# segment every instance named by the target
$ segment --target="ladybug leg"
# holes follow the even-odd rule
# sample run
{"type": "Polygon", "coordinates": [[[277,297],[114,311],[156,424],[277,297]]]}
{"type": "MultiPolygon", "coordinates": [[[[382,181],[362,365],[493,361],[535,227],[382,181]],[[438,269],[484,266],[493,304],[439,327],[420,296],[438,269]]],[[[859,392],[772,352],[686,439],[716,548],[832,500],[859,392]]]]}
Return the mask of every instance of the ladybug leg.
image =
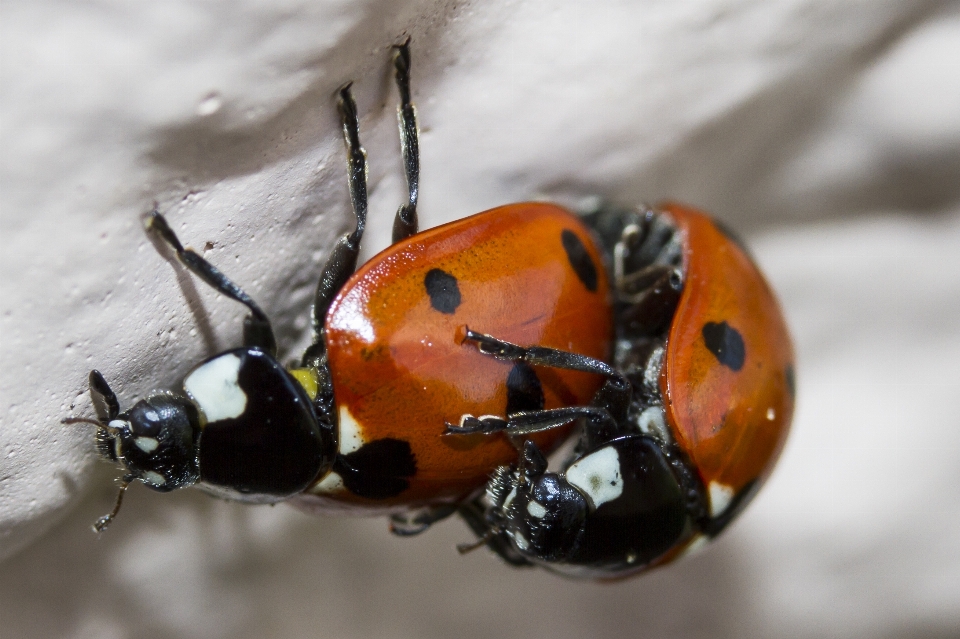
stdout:
{"type": "Polygon", "coordinates": [[[401,148],[408,191],[408,202],[398,208],[393,227],[392,240],[395,243],[418,232],[417,204],[419,185],[419,145],[415,106],[411,103],[409,37],[404,43],[395,47],[394,59],[395,77],[401,103],[398,109],[398,114],[401,148]]]}
{"type": "Polygon", "coordinates": [[[682,269],[654,264],[618,282],[617,296],[623,307],[618,316],[618,324],[622,336],[629,339],[655,336],[663,332],[668,328],[673,317],[683,289],[682,269]]]}
{"type": "Polygon", "coordinates": [[[356,226],[353,232],[345,234],[339,239],[325,265],[315,295],[312,318],[316,342],[321,342],[324,319],[332,301],[343,285],[355,270],[368,211],[365,152],[361,145],[359,137],[359,124],[356,104],[350,90],[351,85],[347,84],[339,90],[338,108],[341,116],[344,138],[347,150],[350,195],[353,209],[356,219],[356,226]]]}
{"type": "Polygon", "coordinates": [[[276,355],[276,341],[269,319],[256,303],[247,294],[215,267],[191,249],[183,246],[163,216],[156,209],[145,221],[146,230],[154,233],[176,252],[178,259],[187,269],[221,294],[246,306],[251,313],[244,320],[244,345],[252,347],[256,347],[272,355],[276,355]]]}
{"type": "Polygon", "coordinates": [[[593,406],[580,406],[549,409],[514,413],[506,419],[495,416],[487,416],[475,417],[471,415],[465,415],[461,417],[459,425],[446,424],[445,435],[490,434],[500,432],[516,436],[528,435],[556,428],[582,418],[587,420],[591,430],[600,429],[616,429],[617,422],[606,409],[593,406]]]}
{"type": "Polygon", "coordinates": [[[546,347],[524,347],[466,328],[464,340],[476,343],[478,350],[482,353],[503,361],[522,362],[532,365],[566,369],[603,375],[609,378],[621,378],[622,376],[616,369],[602,361],[590,357],[546,347]]]}
{"type": "Polygon", "coordinates": [[[578,354],[545,347],[522,347],[467,328],[464,341],[471,341],[477,345],[478,350],[482,353],[504,361],[523,362],[532,365],[579,371],[605,376],[607,380],[594,397],[592,403],[593,407],[605,410],[616,423],[625,421],[632,396],[632,388],[630,383],[620,371],[600,360],[578,354]]]}

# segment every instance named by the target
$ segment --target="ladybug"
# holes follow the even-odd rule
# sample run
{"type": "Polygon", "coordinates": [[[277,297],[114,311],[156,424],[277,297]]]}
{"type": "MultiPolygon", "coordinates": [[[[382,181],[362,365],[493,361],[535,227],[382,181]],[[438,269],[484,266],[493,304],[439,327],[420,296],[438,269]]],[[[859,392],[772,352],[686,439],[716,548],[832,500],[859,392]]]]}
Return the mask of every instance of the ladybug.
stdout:
{"type": "MultiPolygon", "coordinates": [[[[151,393],[124,412],[102,373],[92,370],[88,381],[98,419],[72,418],[63,421],[95,424],[98,452],[125,469],[114,508],[93,526],[100,532],[117,516],[126,487],[135,480],[160,493],[194,485],[221,497],[257,504],[292,499],[305,510],[393,515],[397,534],[417,533],[482,492],[493,471],[517,460],[517,444],[509,434],[445,436],[445,424],[466,414],[503,416],[589,403],[604,379],[596,374],[566,369],[534,370],[528,363],[496,361],[463,344],[466,325],[481,325],[507,339],[565,349],[601,360],[611,356],[613,332],[612,296],[600,248],[586,222],[560,207],[541,203],[511,204],[418,234],[419,153],[415,111],[409,94],[410,60],[408,43],[395,47],[395,77],[401,101],[397,114],[409,197],[394,217],[393,245],[356,270],[367,213],[366,160],[360,141],[357,110],[349,84],[340,89],[338,101],[348,158],[349,188],[357,227],[339,239],[323,269],[313,304],[313,342],[296,366],[287,369],[278,362],[276,341],[269,319],[252,298],[204,258],[183,244],[157,210],[146,218],[146,228],[170,248],[189,271],[220,293],[246,306],[242,346],[204,360],[183,378],[182,391],[151,393]]],[[[571,426],[562,426],[530,436],[540,449],[550,451],[568,438],[571,426]]]]}
{"type": "Polygon", "coordinates": [[[575,370],[602,375],[607,379],[589,404],[513,414],[507,417],[467,417],[447,427],[450,434],[504,433],[523,438],[578,418],[584,425],[575,448],[556,472],[550,472],[545,454],[532,439],[525,441],[517,464],[496,469],[485,494],[459,509],[480,540],[477,544],[462,547],[463,551],[485,544],[514,565],[540,565],[572,577],[621,578],[676,559],[718,535],[752,498],[771,471],[786,439],[794,407],[794,354],[789,334],[776,298],[741,242],[711,217],[682,205],[666,204],[656,211],[603,209],[586,217],[613,261],[615,351],[611,363],[570,351],[517,345],[489,334],[467,330],[466,340],[491,358],[559,370],[575,370]]]}
{"type": "Polygon", "coordinates": [[[417,234],[418,145],[415,115],[410,98],[408,44],[395,54],[401,140],[409,197],[394,218],[393,245],[356,270],[357,256],[366,218],[366,167],[350,85],[341,89],[339,103],[347,149],[350,192],[358,226],[339,240],[322,273],[313,308],[314,342],[294,369],[279,365],[270,322],[252,299],[203,258],[183,246],[158,212],[146,221],[197,277],[248,308],[243,347],[209,358],[185,377],[183,393],[157,392],[123,413],[102,375],[93,371],[89,381],[99,419],[95,422],[100,453],[127,468],[115,509],[96,524],[100,530],[116,515],[125,487],[135,479],[160,492],[195,484],[223,497],[259,503],[290,499],[307,510],[390,514],[394,533],[415,534],[450,514],[459,513],[479,539],[461,550],[486,546],[514,566],[538,565],[573,577],[620,578],[676,559],[719,534],[746,505],[769,474],[787,435],[794,405],[793,349],[782,314],[771,290],[741,242],[708,215],[671,203],[654,210],[605,207],[583,216],[543,203],[512,204],[417,234]],[[569,439],[571,451],[551,471],[546,456],[569,439]]]}

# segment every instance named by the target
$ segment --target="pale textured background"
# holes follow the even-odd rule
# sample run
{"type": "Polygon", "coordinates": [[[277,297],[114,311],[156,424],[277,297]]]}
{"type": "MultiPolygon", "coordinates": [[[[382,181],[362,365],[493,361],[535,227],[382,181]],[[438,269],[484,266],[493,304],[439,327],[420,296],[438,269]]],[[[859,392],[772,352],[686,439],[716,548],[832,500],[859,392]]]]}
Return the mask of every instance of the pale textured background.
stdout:
{"type": "Polygon", "coordinates": [[[0,7],[0,218],[0,357],[0,555],[0,636],[7,637],[683,637],[862,637],[935,639],[960,635],[960,5],[920,0],[631,2],[495,1],[73,2],[6,0],[0,7]],[[381,520],[313,519],[284,506],[253,508],[218,502],[190,491],[164,497],[135,486],[116,525],[98,538],[88,525],[112,505],[114,469],[95,460],[89,430],[60,426],[62,416],[89,413],[85,375],[95,365],[114,383],[125,407],[149,389],[172,385],[203,355],[238,343],[242,312],[158,257],[138,221],[156,200],[182,236],[249,290],[271,314],[291,355],[303,342],[310,291],[332,239],[349,226],[343,157],[332,92],[354,78],[371,165],[372,214],[366,254],[385,245],[402,188],[388,50],[404,33],[413,35],[415,91],[423,134],[422,219],[426,227],[502,203],[540,195],[571,202],[591,193],[626,202],[676,197],[712,210],[748,236],[784,303],[798,346],[799,404],[794,431],[777,472],[748,514],[714,547],[687,562],[628,582],[603,586],[508,569],[483,552],[460,558],[451,546],[470,537],[458,522],[445,523],[416,540],[393,539],[381,520]]]}

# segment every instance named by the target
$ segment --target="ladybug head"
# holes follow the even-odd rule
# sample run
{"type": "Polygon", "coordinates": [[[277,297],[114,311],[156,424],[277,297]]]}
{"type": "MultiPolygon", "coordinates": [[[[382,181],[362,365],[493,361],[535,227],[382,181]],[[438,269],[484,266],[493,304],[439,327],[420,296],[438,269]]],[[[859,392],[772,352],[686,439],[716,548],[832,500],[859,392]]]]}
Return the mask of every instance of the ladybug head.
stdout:
{"type": "Polygon", "coordinates": [[[196,440],[200,431],[198,411],[187,398],[171,393],[159,393],[139,401],[129,410],[108,421],[98,432],[98,448],[103,456],[121,463],[129,472],[131,479],[138,479],[154,491],[167,492],[196,483],[199,479],[196,440]]]}
{"type": "Polygon", "coordinates": [[[97,448],[102,457],[121,464],[127,471],[122,480],[113,511],[96,522],[93,527],[98,533],[108,526],[119,510],[125,490],[132,481],[139,480],[154,491],[167,492],[196,483],[199,479],[197,444],[200,431],[200,417],[197,409],[187,397],[167,392],[157,393],[139,401],[128,411],[120,413],[118,400],[101,374],[94,369],[89,378],[91,396],[98,416],[97,420],[78,417],[67,418],[62,422],[91,424],[97,427],[97,448]]]}
{"type": "Polygon", "coordinates": [[[525,444],[521,462],[514,476],[515,485],[502,502],[506,515],[503,529],[522,553],[542,561],[554,561],[561,560],[573,552],[579,544],[588,510],[588,505],[584,497],[561,476],[555,473],[547,473],[547,460],[533,442],[528,440],[525,444]]]}

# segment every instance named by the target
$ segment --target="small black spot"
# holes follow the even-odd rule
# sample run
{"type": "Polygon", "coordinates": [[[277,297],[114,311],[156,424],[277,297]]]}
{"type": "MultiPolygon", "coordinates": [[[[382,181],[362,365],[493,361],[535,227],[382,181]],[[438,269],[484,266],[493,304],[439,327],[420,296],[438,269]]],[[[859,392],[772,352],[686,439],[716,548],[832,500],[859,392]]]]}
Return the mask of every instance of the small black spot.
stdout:
{"type": "Polygon", "coordinates": [[[791,396],[791,398],[795,399],[795,372],[793,364],[788,364],[784,372],[785,379],[787,386],[787,388],[791,396]]]}
{"type": "Polygon", "coordinates": [[[527,364],[523,362],[517,362],[511,370],[507,379],[507,403],[505,415],[509,416],[519,412],[541,410],[544,405],[544,398],[541,383],[533,369],[527,364]]]}
{"type": "Polygon", "coordinates": [[[416,459],[412,452],[409,442],[391,438],[383,438],[366,444],[352,453],[338,456],[332,469],[339,474],[346,488],[351,492],[359,496],[371,499],[387,499],[402,493],[409,485],[408,479],[417,473],[416,459]]]}
{"type": "Polygon", "coordinates": [[[453,314],[461,302],[461,295],[456,278],[443,270],[434,268],[425,275],[424,284],[430,298],[432,307],[442,313],[453,314]]]}
{"type": "Polygon", "coordinates": [[[745,345],[741,334],[724,321],[719,323],[707,322],[701,332],[708,350],[715,355],[719,362],[734,371],[738,371],[742,369],[745,359],[745,345]]]}
{"type": "Polygon", "coordinates": [[[598,283],[598,274],[597,269],[588,252],[578,236],[572,230],[564,229],[561,235],[562,243],[570,263],[577,276],[590,292],[596,292],[598,283]]]}

